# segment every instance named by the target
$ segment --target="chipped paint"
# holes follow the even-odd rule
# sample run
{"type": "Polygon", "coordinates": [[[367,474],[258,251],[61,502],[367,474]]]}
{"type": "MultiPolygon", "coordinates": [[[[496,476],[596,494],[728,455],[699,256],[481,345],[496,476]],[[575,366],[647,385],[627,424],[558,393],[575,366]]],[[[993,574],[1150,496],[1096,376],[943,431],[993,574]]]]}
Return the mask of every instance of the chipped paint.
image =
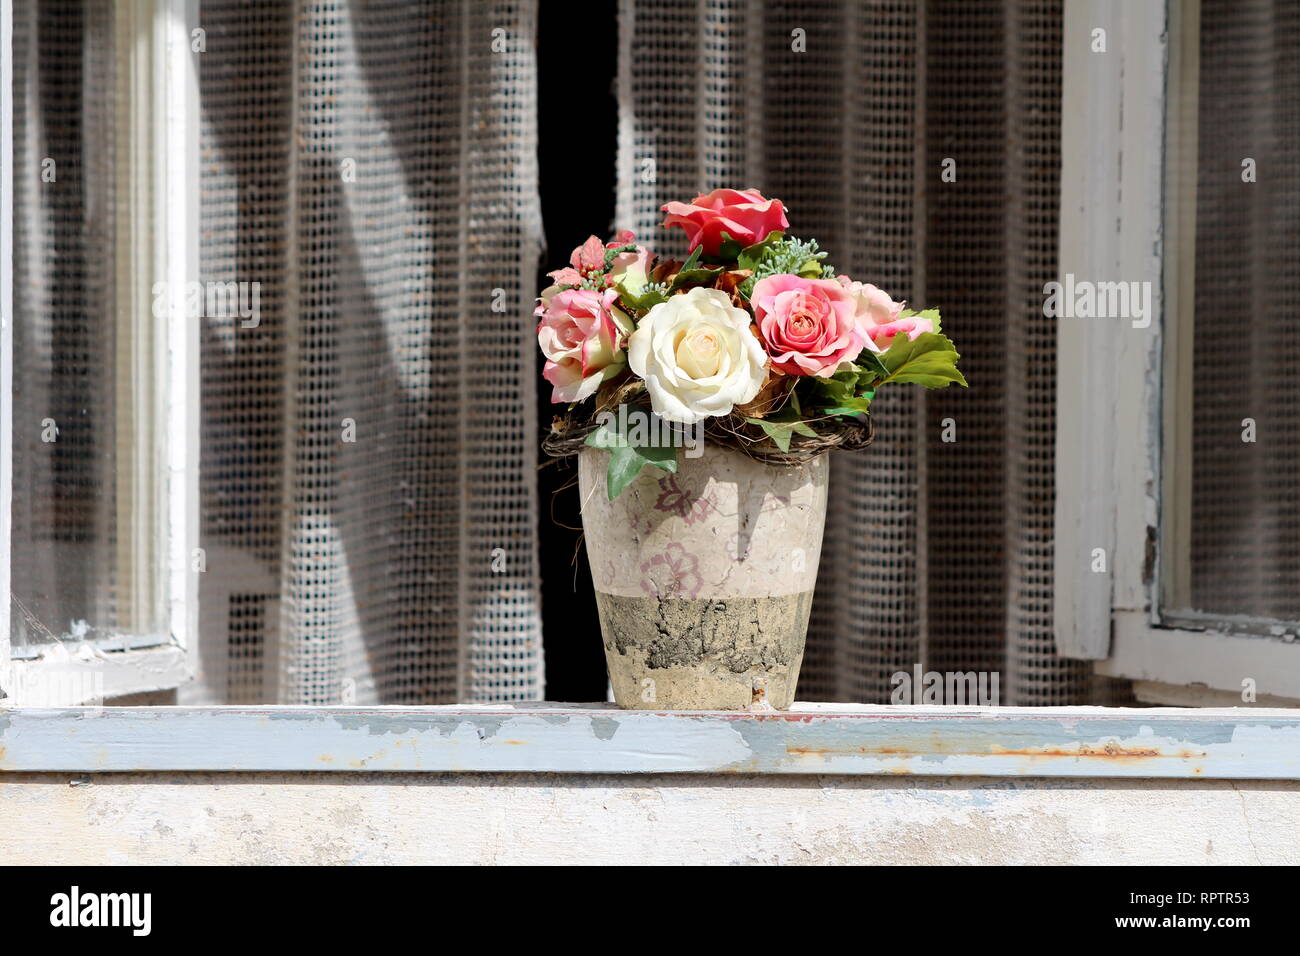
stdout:
{"type": "Polygon", "coordinates": [[[879,774],[962,776],[1094,776],[1263,779],[1300,779],[1300,712],[1279,710],[1227,710],[1059,708],[947,709],[943,708],[798,705],[792,712],[764,714],[624,711],[608,706],[539,704],[418,708],[104,708],[100,710],[9,710],[0,725],[0,770],[336,770],[377,770],[469,772],[879,774]]]}
{"type": "Polygon", "coordinates": [[[610,717],[593,717],[590,722],[593,735],[598,739],[604,741],[611,740],[617,732],[620,723],[615,719],[610,717]]]}

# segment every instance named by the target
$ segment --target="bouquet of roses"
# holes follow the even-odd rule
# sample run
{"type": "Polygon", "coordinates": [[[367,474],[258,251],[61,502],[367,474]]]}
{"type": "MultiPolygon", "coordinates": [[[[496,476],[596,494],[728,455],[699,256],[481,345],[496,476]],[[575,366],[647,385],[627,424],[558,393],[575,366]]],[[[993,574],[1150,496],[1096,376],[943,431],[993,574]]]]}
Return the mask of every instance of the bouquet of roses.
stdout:
{"type": "MultiPolygon", "coordinates": [[[[675,472],[676,450],[652,429],[629,430],[625,416],[600,415],[600,427],[590,428],[597,415],[623,403],[648,403],[656,416],[681,426],[707,426],[709,435],[750,453],[766,452],[764,460],[793,464],[831,446],[825,437],[848,426],[862,427],[874,396],[882,385],[907,381],[933,388],[965,383],[953,345],[941,332],[938,310],[912,311],[874,285],[836,274],[815,241],[790,237],[784,205],[753,190],[716,189],[689,202],[666,203],[664,226],[684,228],[690,243],[685,262],[658,257],[624,230],[606,244],[593,235],[572,254],[569,266],[548,274],[555,282],[539,296],[538,341],[546,359],[543,375],[553,386],[552,401],[571,405],[596,398],[584,443],[610,451],[608,491],[612,499],[648,465],[675,472]]],[[[572,429],[572,418],[556,421],[552,434],[572,429]]]]}

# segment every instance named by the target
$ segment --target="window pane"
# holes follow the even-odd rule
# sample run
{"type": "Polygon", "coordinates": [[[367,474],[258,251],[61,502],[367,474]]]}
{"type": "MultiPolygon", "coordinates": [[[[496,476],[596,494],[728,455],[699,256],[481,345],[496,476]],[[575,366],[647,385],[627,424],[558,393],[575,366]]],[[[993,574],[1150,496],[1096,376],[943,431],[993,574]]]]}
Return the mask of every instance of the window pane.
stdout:
{"type": "Polygon", "coordinates": [[[142,554],[140,541],[120,532],[118,503],[131,473],[124,460],[136,441],[123,421],[123,387],[140,376],[122,375],[114,257],[119,219],[114,157],[122,116],[115,103],[115,49],[112,4],[19,0],[14,6],[14,86],[15,286],[13,449],[12,636],[15,649],[71,636],[91,638],[122,630],[150,634],[160,629],[161,608],[140,605],[128,591],[123,553],[142,554]]]}
{"type": "Polygon", "coordinates": [[[1199,157],[1196,226],[1190,605],[1203,612],[1300,620],[1300,321],[1300,5],[1282,0],[1206,0],[1202,5],[1199,96],[1199,157]]]}

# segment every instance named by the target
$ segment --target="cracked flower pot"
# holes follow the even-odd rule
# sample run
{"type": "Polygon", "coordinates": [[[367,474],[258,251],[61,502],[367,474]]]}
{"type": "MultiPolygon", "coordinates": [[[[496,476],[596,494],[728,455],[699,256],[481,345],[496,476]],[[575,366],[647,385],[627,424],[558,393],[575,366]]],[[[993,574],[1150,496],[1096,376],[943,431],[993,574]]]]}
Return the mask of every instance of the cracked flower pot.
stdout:
{"type": "Polygon", "coordinates": [[[706,443],[699,458],[682,457],[675,475],[648,467],[612,501],[605,493],[608,452],[587,447],[579,455],[579,478],[585,539],[598,605],[609,676],[617,704],[624,709],[788,709],[794,699],[821,550],[827,499],[829,455],[821,455],[796,466],[774,467],[737,451],[706,443]]]}

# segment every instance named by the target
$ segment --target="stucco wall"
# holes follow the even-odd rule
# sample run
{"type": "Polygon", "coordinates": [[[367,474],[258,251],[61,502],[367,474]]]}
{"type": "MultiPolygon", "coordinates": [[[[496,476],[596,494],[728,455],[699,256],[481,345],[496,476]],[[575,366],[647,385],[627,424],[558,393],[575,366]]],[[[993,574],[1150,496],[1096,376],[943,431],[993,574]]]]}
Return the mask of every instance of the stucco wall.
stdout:
{"type": "Polygon", "coordinates": [[[895,778],[884,777],[600,776],[537,774],[166,774],[0,774],[0,858],[9,863],[98,864],[137,863],[923,863],[1043,863],[1300,864],[1300,783],[1194,781],[895,778]]]}

